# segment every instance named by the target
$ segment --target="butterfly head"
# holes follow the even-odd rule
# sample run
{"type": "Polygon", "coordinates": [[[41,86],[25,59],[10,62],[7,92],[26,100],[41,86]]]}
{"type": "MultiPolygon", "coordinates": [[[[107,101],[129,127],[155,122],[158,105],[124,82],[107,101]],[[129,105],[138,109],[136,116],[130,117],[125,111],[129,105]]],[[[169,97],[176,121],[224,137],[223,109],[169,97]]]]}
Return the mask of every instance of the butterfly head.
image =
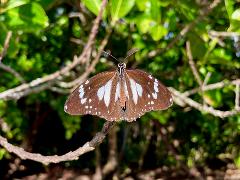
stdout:
{"type": "Polygon", "coordinates": [[[126,68],[126,64],[122,62],[118,64],[118,70],[119,76],[123,76],[123,74],[126,68]]]}

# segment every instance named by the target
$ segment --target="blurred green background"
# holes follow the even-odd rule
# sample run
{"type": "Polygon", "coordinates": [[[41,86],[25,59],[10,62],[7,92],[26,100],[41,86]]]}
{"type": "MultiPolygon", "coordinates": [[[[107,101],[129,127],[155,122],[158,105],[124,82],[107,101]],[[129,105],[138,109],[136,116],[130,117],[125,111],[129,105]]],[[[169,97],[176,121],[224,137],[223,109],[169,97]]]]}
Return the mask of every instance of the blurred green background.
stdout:
{"type": "MultiPolygon", "coordinates": [[[[154,179],[158,177],[193,177],[222,176],[226,175],[228,169],[237,170],[240,166],[240,115],[221,118],[186,105],[182,107],[177,103],[167,110],[147,113],[135,122],[131,123],[121,122],[112,130],[109,136],[95,151],[82,155],[79,160],[46,166],[36,162],[27,160],[22,160],[0,147],[0,179],[24,178],[29,177],[63,178],[67,176],[74,178],[84,175],[91,179],[100,170],[106,179],[127,177],[143,179],[148,175],[154,179]],[[105,170],[107,162],[114,162],[110,171],[105,170]]],[[[107,34],[111,33],[105,49],[110,51],[117,58],[125,57],[129,50],[136,48],[140,50],[134,55],[128,58],[127,67],[141,69],[152,74],[166,85],[182,92],[199,87],[190,67],[186,49],[186,41],[190,43],[193,60],[203,82],[210,73],[208,84],[239,79],[240,73],[240,0],[215,1],[185,0],[172,1],[168,0],[109,0],[99,27],[99,31],[93,46],[91,60],[95,57],[101,42],[107,34]],[[185,28],[187,32],[180,32],[185,28]],[[216,7],[210,8],[215,3],[216,7]]],[[[0,52],[2,52],[7,33],[11,30],[12,34],[7,52],[2,60],[3,64],[10,67],[19,73],[26,82],[43,77],[60,69],[72,62],[74,55],[80,55],[89,37],[91,28],[100,8],[101,0],[0,0],[0,52]]],[[[7,138],[10,142],[23,148],[27,151],[39,153],[46,155],[63,154],[76,149],[92,138],[102,127],[104,120],[93,116],[86,116],[76,117],[70,116],[63,111],[64,104],[70,89],[63,89],[55,84],[52,88],[9,101],[0,99],[0,135],[7,138]]],[[[204,92],[198,92],[189,97],[201,104],[205,103],[209,106],[222,111],[230,110],[235,108],[235,86],[231,84],[224,87],[204,92]]],[[[23,84],[20,79],[0,68],[0,93],[23,84]]],[[[90,76],[115,67],[115,62],[102,56],[90,76]]],[[[80,64],[60,80],[66,82],[74,80],[86,71],[86,64],[80,64]]]]}

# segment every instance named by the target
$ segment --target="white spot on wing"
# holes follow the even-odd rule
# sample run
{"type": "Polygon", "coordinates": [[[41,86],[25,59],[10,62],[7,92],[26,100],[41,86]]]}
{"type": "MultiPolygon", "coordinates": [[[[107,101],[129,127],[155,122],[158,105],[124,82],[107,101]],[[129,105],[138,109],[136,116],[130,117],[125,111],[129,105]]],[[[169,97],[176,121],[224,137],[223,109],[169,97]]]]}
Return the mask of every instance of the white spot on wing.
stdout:
{"type": "Polygon", "coordinates": [[[136,89],[139,96],[141,97],[142,95],[143,90],[141,85],[137,83],[136,84],[136,89]]]}
{"type": "Polygon", "coordinates": [[[109,106],[110,100],[111,90],[112,84],[112,80],[110,80],[106,83],[105,88],[104,97],[104,101],[107,107],[109,106]]]}
{"type": "Polygon", "coordinates": [[[115,103],[117,101],[120,96],[120,85],[118,81],[116,88],[115,97],[115,103]]]}
{"type": "Polygon", "coordinates": [[[155,79],[154,84],[154,88],[155,92],[159,92],[158,87],[158,83],[157,79],[155,79]]]}
{"type": "Polygon", "coordinates": [[[132,79],[130,79],[130,85],[132,92],[133,96],[133,100],[135,104],[137,104],[138,96],[136,86],[136,82],[132,79]]]}
{"type": "Polygon", "coordinates": [[[101,102],[102,98],[103,100],[104,92],[105,89],[103,85],[102,87],[98,89],[97,94],[98,97],[101,102]]]}
{"type": "Polygon", "coordinates": [[[79,89],[79,94],[80,100],[84,95],[84,89],[82,84],[79,89]]]}
{"type": "Polygon", "coordinates": [[[110,79],[105,85],[98,89],[97,94],[98,97],[100,101],[103,99],[104,99],[105,104],[108,108],[110,102],[110,98],[112,85],[112,79],[110,79]]]}
{"type": "Polygon", "coordinates": [[[86,86],[89,82],[89,80],[88,80],[85,82],[86,86]]]}
{"type": "Polygon", "coordinates": [[[84,104],[86,102],[87,98],[83,98],[85,99],[81,99],[81,104],[84,104]]]}
{"type": "Polygon", "coordinates": [[[156,93],[152,93],[153,98],[156,99],[157,99],[157,93],[155,92],[156,93]]]}
{"type": "Polygon", "coordinates": [[[129,95],[126,82],[125,80],[124,86],[125,96],[128,97],[129,100],[129,95]]]}
{"type": "Polygon", "coordinates": [[[152,79],[152,76],[151,75],[147,76],[151,79],[152,79]]]}

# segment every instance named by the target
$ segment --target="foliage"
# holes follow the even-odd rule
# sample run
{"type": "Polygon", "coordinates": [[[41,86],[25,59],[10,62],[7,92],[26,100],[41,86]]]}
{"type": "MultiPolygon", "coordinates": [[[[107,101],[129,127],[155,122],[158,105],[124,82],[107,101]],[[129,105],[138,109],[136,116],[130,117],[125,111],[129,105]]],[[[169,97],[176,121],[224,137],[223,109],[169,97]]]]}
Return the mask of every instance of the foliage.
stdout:
{"type": "MultiPolygon", "coordinates": [[[[95,43],[97,49],[107,30],[113,27],[113,31],[105,49],[109,49],[115,57],[125,57],[128,50],[135,48],[139,49],[135,56],[128,59],[128,67],[135,66],[150,73],[167,85],[175,88],[183,92],[198,86],[189,66],[185,45],[186,40],[190,42],[193,57],[202,80],[210,73],[209,84],[225,80],[239,79],[240,60],[240,36],[220,37],[209,36],[209,31],[236,32],[240,33],[240,13],[239,2],[232,0],[226,0],[222,2],[208,15],[196,23],[187,34],[179,39],[174,46],[159,55],[152,57],[148,56],[149,52],[166,48],[185,26],[197,19],[208,1],[199,1],[181,0],[177,1],[147,0],[109,0],[95,43]]],[[[182,163],[189,167],[200,165],[209,166],[208,162],[218,159],[224,162],[232,162],[239,168],[240,160],[239,144],[240,120],[240,115],[222,119],[206,113],[190,108],[182,108],[176,105],[165,111],[148,113],[135,123],[131,125],[124,123],[119,123],[119,151],[124,154],[120,163],[121,168],[136,168],[141,158],[145,162],[142,168],[155,168],[162,165],[177,166],[182,163]],[[169,146],[173,147],[176,153],[180,156],[180,160],[175,160],[173,152],[169,151],[169,146]],[[129,134],[122,130],[127,127],[129,134]],[[146,136],[151,132],[150,140],[146,136]],[[150,120],[155,126],[150,126],[150,120]],[[165,134],[159,133],[164,129],[165,134]]],[[[69,1],[45,0],[41,1],[35,0],[6,0],[0,7],[0,53],[3,49],[4,43],[8,30],[13,32],[7,53],[2,62],[20,73],[27,82],[54,72],[71,62],[75,54],[80,54],[87,40],[93,22],[100,9],[101,0],[82,0],[80,7],[78,0],[69,1]],[[80,40],[84,44],[76,44],[72,41],[73,37],[80,40]],[[79,17],[71,18],[73,13],[80,13],[79,17]]],[[[42,151],[48,154],[67,152],[76,148],[89,139],[103,122],[92,116],[72,117],[64,113],[63,106],[67,96],[48,90],[33,94],[16,101],[6,101],[0,100],[0,118],[7,123],[9,129],[1,130],[1,134],[19,145],[23,141],[36,152],[42,151]],[[43,144],[38,143],[43,141],[41,136],[49,122],[53,129],[45,133],[49,136],[54,133],[60,137],[56,142],[52,139],[43,144]],[[62,142],[71,145],[62,146],[62,142]]],[[[202,103],[203,99],[209,105],[217,109],[226,110],[234,108],[234,86],[227,86],[223,88],[195,94],[192,98],[202,103]]],[[[13,74],[0,70],[0,92],[22,84],[13,74]]],[[[94,156],[87,156],[88,160],[84,162],[84,167],[81,160],[70,164],[71,167],[92,168],[96,164],[94,156]]],[[[94,74],[111,68],[111,60],[101,59],[97,66],[94,74]]],[[[85,65],[81,65],[64,80],[74,79],[84,72],[85,65]]],[[[13,161],[14,157],[10,156],[4,149],[0,149],[0,158],[13,161]]],[[[105,151],[107,147],[105,143],[101,148],[105,151]]],[[[107,154],[103,151],[103,157],[107,154]]]]}

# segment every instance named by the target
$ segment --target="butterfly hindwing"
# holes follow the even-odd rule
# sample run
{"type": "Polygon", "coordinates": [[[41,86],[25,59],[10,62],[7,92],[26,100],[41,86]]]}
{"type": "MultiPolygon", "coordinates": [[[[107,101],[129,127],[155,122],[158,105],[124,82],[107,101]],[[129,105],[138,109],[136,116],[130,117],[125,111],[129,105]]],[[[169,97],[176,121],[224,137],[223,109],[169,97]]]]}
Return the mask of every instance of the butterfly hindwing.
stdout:
{"type": "Polygon", "coordinates": [[[129,93],[131,98],[128,100],[127,105],[128,109],[126,112],[127,121],[132,121],[149,111],[156,110],[161,110],[166,109],[172,105],[172,98],[170,93],[168,89],[159,81],[151,75],[148,74],[143,71],[139,70],[126,70],[126,79],[128,90],[129,93]]]}

